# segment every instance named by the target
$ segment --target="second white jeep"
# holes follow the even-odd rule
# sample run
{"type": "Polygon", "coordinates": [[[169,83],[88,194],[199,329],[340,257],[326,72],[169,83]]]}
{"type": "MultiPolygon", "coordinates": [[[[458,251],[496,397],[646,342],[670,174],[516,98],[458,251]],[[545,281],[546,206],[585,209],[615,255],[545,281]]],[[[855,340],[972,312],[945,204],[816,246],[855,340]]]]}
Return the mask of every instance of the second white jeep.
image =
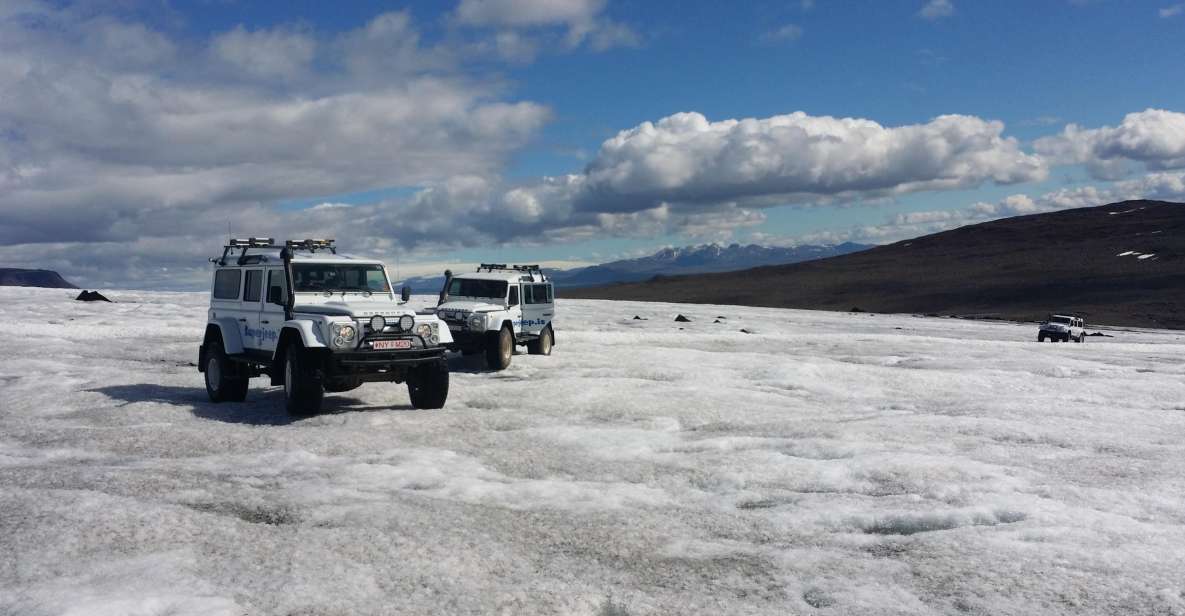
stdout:
{"type": "Polygon", "coordinates": [[[526,345],[529,354],[550,355],[555,341],[553,323],[555,304],[553,285],[538,265],[481,264],[476,272],[453,275],[448,272],[435,315],[447,324],[453,339],[448,349],[468,355],[483,353],[489,369],[502,370],[509,366],[516,345],[526,345]]]}

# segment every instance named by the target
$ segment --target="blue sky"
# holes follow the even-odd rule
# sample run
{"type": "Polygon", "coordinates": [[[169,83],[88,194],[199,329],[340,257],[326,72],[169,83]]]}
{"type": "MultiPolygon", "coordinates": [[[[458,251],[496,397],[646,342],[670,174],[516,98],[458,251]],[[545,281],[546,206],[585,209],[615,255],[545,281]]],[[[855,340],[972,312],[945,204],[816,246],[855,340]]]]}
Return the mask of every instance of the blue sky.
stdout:
{"type": "Polygon", "coordinates": [[[19,94],[0,102],[0,215],[0,264],[50,264],[68,275],[114,286],[200,286],[199,255],[215,251],[228,225],[257,234],[332,234],[355,251],[398,260],[410,275],[483,259],[581,263],[651,252],[664,245],[724,241],[771,243],[885,242],[988,219],[1134,197],[1185,198],[1185,82],[1178,78],[1185,53],[1185,3],[1102,0],[987,2],[956,0],[716,3],[594,0],[458,0],[454,2],[192,2],[46,3],[24,0],[0,10],[0,89],[19,94]]]}

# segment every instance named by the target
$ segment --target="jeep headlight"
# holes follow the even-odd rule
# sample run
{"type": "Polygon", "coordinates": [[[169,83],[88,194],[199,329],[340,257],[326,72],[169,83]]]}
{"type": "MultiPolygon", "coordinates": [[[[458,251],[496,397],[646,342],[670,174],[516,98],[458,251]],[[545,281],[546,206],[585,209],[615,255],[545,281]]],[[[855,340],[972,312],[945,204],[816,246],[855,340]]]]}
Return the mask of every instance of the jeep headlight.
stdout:
{"type": "Polygon", "coordinates": [[[484,313],[475,313],[468,318],[467,322],[469,329],[476,330],[485,330],[485,320],[486,318],[484,313]]]}
{"type": "Polygon", "coordinates": [[[357,334],[357,329],[353,324],[343,323],[332,323],[331,330],[334,346],[341,347],[352,346],[357,334]]]}
{"type": "Polygon", "coordinates": [[[424,339],[426,343],[433,345],[437,344],[439,340],[436,323],[421,323],[416,328],[417,335],[424,339]]]}

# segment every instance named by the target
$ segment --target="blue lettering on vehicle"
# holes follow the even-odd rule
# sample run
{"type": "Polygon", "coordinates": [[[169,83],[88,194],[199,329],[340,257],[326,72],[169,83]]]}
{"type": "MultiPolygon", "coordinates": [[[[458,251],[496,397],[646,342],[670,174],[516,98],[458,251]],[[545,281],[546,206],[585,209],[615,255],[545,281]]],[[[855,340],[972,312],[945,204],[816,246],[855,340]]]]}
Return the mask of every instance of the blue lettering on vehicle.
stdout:
{"type": "Polygon", "coordinates": [[[532,327],[537,325],[542,326],[547,324],[548,322],[542,319],[524,319],[520,320],[514,321],[514,325],[520,327],[532,327]]]}
{"type": "Polygon", "coordinates": [[[260,341],[275,341],[278,337],[278,332],[274,330],[261,328],[256,329],[246,325],[244,327],[244,337],[249,338],[254,338],[260,341]]]}

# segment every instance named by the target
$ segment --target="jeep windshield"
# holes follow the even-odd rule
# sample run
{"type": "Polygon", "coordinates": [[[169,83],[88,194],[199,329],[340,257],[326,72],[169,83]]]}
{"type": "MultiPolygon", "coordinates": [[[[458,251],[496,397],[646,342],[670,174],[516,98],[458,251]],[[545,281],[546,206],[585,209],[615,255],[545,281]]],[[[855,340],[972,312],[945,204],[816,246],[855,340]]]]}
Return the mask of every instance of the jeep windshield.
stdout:
{"type": "Polygon", "coordinates": [[[448,295],[453,296],[496,299],[501,300],[506,298],[508,285],[507,281],[475,279],[453,278],[448,288],[448,295]]]}
{"type": "Polygon", "coordinates": [[[335,263],[305,264],[295,263],[292,267],[295,292],[357,292],[390,293],[390,287],[382,266],[378,264],[339,264],[335,263]]]}
{"type": "Polygon", "coordinates": [[[1049,323],[1053,323],[1069,325],[1072,323],[1069,317],[1059,316],[1051,316],[1048,321],[1049,323]]]}

